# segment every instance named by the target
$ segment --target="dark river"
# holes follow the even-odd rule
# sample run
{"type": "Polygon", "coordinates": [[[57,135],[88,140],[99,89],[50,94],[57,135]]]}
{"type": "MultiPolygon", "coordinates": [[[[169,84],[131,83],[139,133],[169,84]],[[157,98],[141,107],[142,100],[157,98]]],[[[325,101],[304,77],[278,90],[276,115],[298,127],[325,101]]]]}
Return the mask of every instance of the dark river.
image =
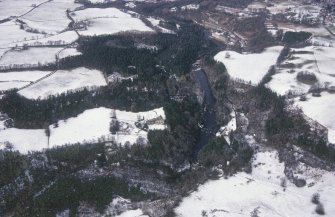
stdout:
{"type": "Polygon", "coordinates": [[[203,124],[201,132],[200,137],[193,152],[193,159],[196,159],[199,152],[208,142],[211,137],[215,136],[215,135],[219,128],[216,121],[216,117],[214,109],[215,107],[215,99],[212,93],[210,85],[205,71],[199,67],[198,68],[195,64],[193,67],[193,71],[194,71],[198,82],[204,94],[203,107],[204,111],[202,119],[203,120],[202,124],[203,124]]]}

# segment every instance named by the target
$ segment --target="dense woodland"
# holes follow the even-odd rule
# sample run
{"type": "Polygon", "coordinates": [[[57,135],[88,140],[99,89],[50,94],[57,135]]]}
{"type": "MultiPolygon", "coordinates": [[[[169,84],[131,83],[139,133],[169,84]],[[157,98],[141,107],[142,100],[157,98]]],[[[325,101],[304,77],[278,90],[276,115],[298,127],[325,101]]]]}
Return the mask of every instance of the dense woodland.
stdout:
{"type": "Polygon", "coordinates": [[[258,16],[256,17],[252,17],[239,20],[237,19],[234,25],[234,31],[238,32],[248,37],[249,38],[248,43],[248,49],[251,51],[255,52],[259,52],[263,51],[266,47],[272,46],[278,43],[278,42],[277,38],[271,35],[267,30],[264,23],[265,23],[265,16],[258,16]]]}
{"type": "Polygon", "coordinates": [[[293,32],[289,31],[284,33],[283,42],[290,45],[300,44],[306,42],[312,35],[311,33],[307,32],[299,31],[301,32],[293,32]]]}
{"type": "Polygon", "coordinates": [[[101,156],[104,154],[105,148],[104,144],[77,144],[79,145],[66,146],[48,150],[46,153],[35,153],[28,155],[21,155],[17,152],[7,150],[3,153],[4,157],[1,161],[1,170],[2,174],[15,175],[11,177],[2,176],[1,182],[1,186],[7,185],[12,177],[16,177],[16,183],[20,185],[25,186],[24,191],[14,187],[11,191],[4,191],[7,197],[7,203],[0,205],[0,213],[5,210],[16,209],[16,216],[54,216],[59,212],[69,208],[71,216],[76,216],[77,210],[81,200],[97,208],[98,212],[102,212],[107,204],[115,197],[121,195],[125,197],[130,198],[134,201],[146,199],[151,195],[149,194],[144,195],[137,187],[129,187],[128,183],[120,178],[110,177],[96,177],[93,179],[79,177],[75,173],[97,162],[97,168],[101,167],[101,156]],[[7,174],[8,168],[13,174],[7,174]]]}
{"type": "Polygon", "coordinates": [[[200,152],[198,158],[200,164],[209,167],[219,166],[223,168],[223,169],[226,174],[230,174],[241,170],[241,168],[245,168],[250,172],[249,164],[253,155],[253,149],[248,145],[246,141],[243,141],[243,137],[237,133],[231,133],[230,138],[232,144],[228,144],[224,137],[220,137],[212,138],[207,145],[206,144],[200,152]]]}
{"type": "Polygon", "coordinates": [[[265,127],[267,138],[271,144],[276,146],[295,145],[299,146],[306,150],[311,152],[320,157],[327,160],[335,161],[335,150],[330,146],[328,146],[328,142],[326,138],[322,137],[322,135],[318,135],[318,131],[314,130],[300,112],[293,112],[286,109],[287,103],[284,96],[279,96],[274,92],[267,88],[262,83],[253,89],[253,95],[257,98],[258,106],[261,110],[269,110],[271,111],[267,120],[265,127]]]}

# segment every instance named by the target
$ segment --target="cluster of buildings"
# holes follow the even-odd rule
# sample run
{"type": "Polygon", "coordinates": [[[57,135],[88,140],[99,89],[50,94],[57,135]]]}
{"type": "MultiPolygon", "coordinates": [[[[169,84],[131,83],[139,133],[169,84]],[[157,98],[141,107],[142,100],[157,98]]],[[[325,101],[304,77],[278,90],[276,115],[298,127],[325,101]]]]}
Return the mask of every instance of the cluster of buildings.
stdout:
{"type": "Polygon", "coordinates": [[[330,16],[329,12],[322,10],[321,5],[316,5],[310,2],[298,5],[293,3],[274,4],[269,1],[260,2],[262,1],[256,1],[249,5],[246,9],[238,8],[234,8],[218,5],[216,8],[216,10],[220,11],[237,16],[242,18],[258,16],[260,14],[266,14],[270,18],[274,20],[283,21],[308,25],[314,26],[314,25],[331,23],[335,20],[333,16],[330,16]]]}

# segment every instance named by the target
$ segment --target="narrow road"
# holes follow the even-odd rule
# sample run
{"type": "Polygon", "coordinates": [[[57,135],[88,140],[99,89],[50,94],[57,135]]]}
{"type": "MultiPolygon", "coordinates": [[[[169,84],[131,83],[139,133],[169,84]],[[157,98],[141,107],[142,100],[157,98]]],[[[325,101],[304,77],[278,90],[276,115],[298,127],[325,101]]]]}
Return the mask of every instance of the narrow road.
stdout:
{"type": "Polygon", "coordinates": [[[329,28],[325,26],[325,29],[333,36],[335,36],[335,32],[334,34],[329,28]]]}
{"type": "Polygon", "coordinates": [[[37,5],[25,13],[17,17],[14,18],[20,18],[32,12],[32,11],[36,9],[42,5],[52,1],[54,0],[48,0],[46,1],[41,3],[37,5]]]}
{"type": "Polygon", "coordinates": [[[72,11],[68,10],[66,12],[68,19],[70,19],[72,24],[72,28],[74,32],[75,31],[78,36],[79,38],[80,36],[80,35],[75,27],[75,23],[76,23],[74,19],[72,18],[70,14],[72,11]]]}

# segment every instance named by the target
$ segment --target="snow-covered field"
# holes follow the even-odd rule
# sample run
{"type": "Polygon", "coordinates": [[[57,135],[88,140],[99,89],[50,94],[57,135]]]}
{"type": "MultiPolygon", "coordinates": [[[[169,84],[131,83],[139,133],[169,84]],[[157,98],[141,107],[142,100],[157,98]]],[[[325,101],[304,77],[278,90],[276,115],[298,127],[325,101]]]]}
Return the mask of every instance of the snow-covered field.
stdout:
{"type": "Polygon", "coordinates": [[[0,60],[5,53],[6,51],[7,53],[8,49],[2,48],[0,48],[0,60]]]}
{"type": "Polygon", "coordinates": [[[3,0],[1,1],[0,2],[0,9],[1,7],[0,14],[0,20],[13,16],[18,16],[22,15],[27,12],[33,8],[33,5],[37,5],[45,1],[46,0],[3,0]]]}
{"type": "Polygon", "coordinates": [[[330,34],[328,30],[324,27],[323,26],[315,27],[308,27],[304,25],[303,25],[288,23],[282,22],[284,23],[279,22],[278,25],[278,29],[280,29],[284,31],[284,32],[289,31],[303,31],[312,33],[314,38],[317,37],[332,39],[334,39],[335,37],[330,34]]]}
{"type": "Polygon", "coordinates": [[[42,5],[34,10],[30,13],[19,19],[23,21],[27,24],[29,28],[37,30],[44,33],[53,34],[59,33],[67,28],[69,23],[71,22],[66,13],[67,9],[72,10],[82,5],[74,3],[74,1],[64,0],[54,0],[42,5]]]}
{"type": "Polygon", "coordinates": [[[83,54],[80,52],[76,50],[78,49],[74,48],[67,48],[63,49],[61,52],[60,51],[58,55],[59,59],[61,59],[72,56],[77,56],[83,54]]]}
{"type": "Polygon", "coordinates": [[[39,37],[38,39],[34,40],[25,41],[18,43],[17,42],[18,46],[24,46],[22,45],[32,46],[51,45],[67,45],[72,43],[78,40],[79,37],[78,36],[75,31],[67,31],[62,33],[54,35],[44,35],[44,37],[39,37]]]}
{"type": "Polygon", "coordinates": [[[29,84],[31,82],[17,81],[0,81],[0,91],[5,91],[14,89],[18,89],[23,87],[29,84]]]}
{"type": "Polygon", "coordinates": [[[119,18],[131,18],[131,15],[120,10],[116,8],[87,8],[87,9],[75,11],[70,14],[71,16],[75,21],[76,22],[88,20],[92,19],[103,18],[114,18],[118,19],[119,18]]]}
{"type": "MultiPolygon", "coordinates": [[[[117,135],[112,135],[110,131],[110,125],[112,113],[112,109],[102,107],[88,110],[74,118],[67,119],[66,121],[58,121],[58,127],[52,126],[50,128],[51,132],[50,145],[55,146],[70,143],[70,144],[87,141],[88,142],[97,141],[98,139],[111,140],[115,141],[119,144],[123,145],[127,143],[132,144],[137,142],[138,138],[143,138],[146,142],[147,138],[147,132],[135,126],[135,122],[138,122],[139,118],[144,118],[144,121],[151,120],[161,116],[164,121],[165,119],[165,115],[162,108],[153,110],[152,111],[135,113],[117,110],[115,111],[116,117],[120,124],[120,131],[115,134],[117,135]]],[[[164,129],[165,127],[164,123],[160,124],[148,124],[150,129],[164,129]]]]}
{"type": "Polygon", "coordinates": [[[22,90],[18,93],[27,98],[33,99],[42,98],[42,99],[52,95],[57,95],[69,91],[73,91],[87,87],[93,88],[108,85],[102,73],[97,70],[93,70],[82,67],[68,71],[60,70],[56,72],[50,76],[22,90]]]}
{"type": "Polygon", "coordinates": [[[258,84],[270,68],[270,66],[274,65],[282,49],[281,45],[268,48],[264,52],[257,54],[258,53],[250,54],[242,54],[232,51],[223,51],[217,54],[214,58],[215,60],[223,63],[226,67],[229,74],[232,78],[239,79],[249,82],[249,81],[253,84],[258,84]]]}
{"type": "Polygon", "coordinates": [[[35,67],[39,65],[40,64],[42,65],[54,63],[56,62],[56,56],[59,51],[63,49],[61,48],[46,47],[44,48],[29,48],[26,50],[22,50],[18,51],[12,50],[6,53],[0,60],[0,68],[22,68],[35,67]]]}
{"type": "Polygon", "coordinates": [[[289,59],[285,60],[282,65],[277,68],[277,73],[273,76],[271,81],[266,85],[271,89],[279,94],[284,95],[290,92],[297,94],[302,94],[308,92],[312,85],[303,83],[297,80],[297,73],[302,72],[314,73],[317,79],[317,84],[322,87],[326,85],[331,86],[335,86],[335,73],[333,69],[333,66],[335,62],[335,48],[331,47],[304,47],[306,48],[292,49],[289,59]],[[288,67],[283,67],[283,65],[292,65],[288,67]]]}
{"type": "Polygon", "coordinates": [[[45,130],[41,129],[32,130],[28,129],[27,129],[8,128],[4,130],[0,130],[0,149],[2,149],[5,143],[8,142],[13,145],[13,149],[15,150],[19,150],[20,152],[24,154],[28,153],[28,151],[40,151],[46,148],[47,148],[48,141],[47,143],[47,137],[45,133],[45,130]]]}
{"type": "Polygon", "coordinates": [[[317,121],[321,124],[328,128],[328,136],[329,142],[335,144],[335,115],[334,111],[335,105],[335,94],[331,94],[327,92],[322,92],[320,97],[314,97],[309,94],[307,95],[307,99],[306,101],[302,101],[296,100],[295,105],[299,106],[307,116],[317,121]]]}
{"type": "Polygon", "coordinates": [[[32,82],[37,80],[51,73],[51,71],[19,71],[17,72],[6,72],[0,73],[0,81],[25,81],[32,82]]]}
{"type": "Polygon", "coordinates": [[[73,31],[67,31],[59,34],[53,35],[47,35],[35,33],[31,33],[21,29],[20,28],[19,24],[12,21],[0,24],[0,32],[7,34],[0,34],[0,66],[9,68],[16,64],[16,66],[28,65],[37,65],[39,61],[42,64],[55,62],[55,56],[59,50],[63,48],[55,48],[50,47],[39,48],[35,47],[27,50],[19,50],[19,47],[26,46],[28,47],[33,46],[62,45],[68,45],[74,42],[78,39],[78,35],[73,31]]]}
{"type": "Polygon", "coordinates": [[[267,7],[267,8],[271,14],[274,14],[283,13],[292,8],[295,8],[297,6],[296,2],[288,1],[281,1],[277,2],[273,2],[273,6],[271,6],[267,7]]]}
{"type": "Polygon", "coordinates": [[[79,31],[79,34],[83,36],[105,35],[120,33],[125,32],[153,32],[153,30],[146,26],[145,25],[142,21],[136,18],[132,18],[126,19],[122,18],[118,19],[108,18],[97,18],[99,19],[90,20],[88,25],[88,29],[83,31],[79,31]]]}
{"type": "Polygon", "coordinates": [[[121,10],[114,8],[98,9],[100,8],[89,8],[88,9],[76,11],[70,14],[76,22],[83,22],[87,25],[87,29],[80,31],[79,30],[79,34],[86,36],[101,35],[114,34],[122,32],[130,31],[149,32],[153,32],[153,30],[144,24],[140,19],[133,17],[128,13],[122,12],[121,10]]]}
{"type": "MultiPolygon", "coordinates": [[[[113,136],[110,131],[110,124],[113,110],[108,108],[102,107],[88,110],[75,117],[59,121],[57,125],[51,125],[50,128],[49,148],[61,145],[88,142],[96,142],[100,139],[106,141],[114,141],[118,144],[123,145],[127,144],[131,145],[135,143],[140,139],[144,145],[147,141],[147,136],[148,132],[137,127],[140,124],[147,124],[149,129],[149,130],[160,129],[165,129],[166,127],[164,122],[165,118],[165,114],[163,108],[160,108],[144,112],[135,113],[125,111],[115,110],[116,119],[120,122],[120,130],[113,136]]],[[[42,150],[48,147],[48,139],[43,129],[34,130],[24,129],[9,128],[4,130],[0,130],[0,148],[5,142],[9,142],[14,145],[14,149],[26,154],[30,150],[42,150]]]]}
{"type": "Polygon", "coordinates": [[[24,71],[20,72],[14,72],[0,73],[0,91],[11,90],[9,89],[19,88],[23,87],[51,73],[50,71],[24,71]]]}
{"type": "MultiPolygon", "coordinates": [[[[335,48],[333,47],[317,47],[315,48],[314,49],[314,53],[317,64],[321,74],[324,74],[329,75],[333,77],[335,76],[334,66],[335,60],[335,48]]],[[[329,78],[325,79],[326,80],[329,78]]]]}
{"type": "Polygon", "coordinates": [[[319,216],[315,211],[316,205],[311,202],[312,195],[315,193],[320,193],[320,201],[324,205],[325,215],[330,217],[335,216],[335,202],[334,198],[335,192],[335,174],[318,169],[311,168],[301,163],[299,169],[294,175],[305,179],[308,184],[304,187],[299,188],[287,180],[286,187],[282,187],[283,180],[285,179],[284,168],[284,163],[280,163],[278,159],[277,152],[273,151],[267,152],[260,152],[255,155],[252,174],[240,173],[226,179],[222,178],[215,180],[209,181],[204,184],[199,186],[198,190],[192,193],[187,197],[183,199],[179,206],[175,210],[178,217],[201,217],[205,216],[210,217],[237,217],[248,216],[271,217],[296,216],[303,217],[319,216]]]}
{"type": "Polygon", "coordinates": [[[44,35],[40,34],[27,32],[21,29],[19,24],[13,21],[12,21],[0,24],[0,32],[3,34],[0,34],[0,48],[5,48],[9,49],[11,47],[15,47],[15,45],[23,44],[24,43],[28,43],[37,39],[40,38],[44,37],[44,35]]]}

